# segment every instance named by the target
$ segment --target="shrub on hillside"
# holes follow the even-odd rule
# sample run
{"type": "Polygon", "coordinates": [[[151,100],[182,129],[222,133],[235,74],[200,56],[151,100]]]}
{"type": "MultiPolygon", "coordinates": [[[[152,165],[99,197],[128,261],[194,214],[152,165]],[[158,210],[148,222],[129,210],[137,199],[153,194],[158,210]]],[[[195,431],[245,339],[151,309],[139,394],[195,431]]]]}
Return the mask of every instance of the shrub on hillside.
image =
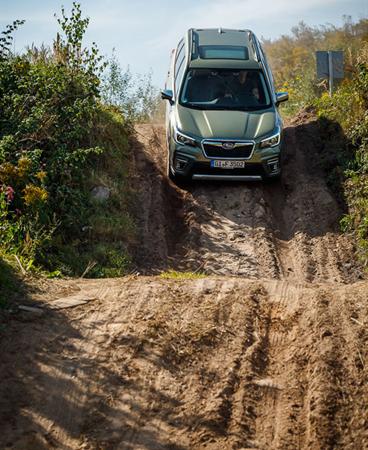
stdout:
{"type": "Polygon", "coordinates": [[[100,102],[100,76],[105,66],[95,44],[88,48],[83,47],[82,40],[89,22],[88,18],[82,18],[80,5],[74,2],[70,18],[62,11],[62,16],[58,20],[63,34],[58,34],[52,50],[31,48],[23,55],[18,56],[11,53],[11,32],[23,22],[17,21],[3,33],[4,39],[0,45],[0,244],[6,252],[16,254],[30,264],[36,261],[51,269],[61,265],[66,273],[80,272],[80,261],[70,259],[64,264],[67,255],[73,246],[76,255],[93,240],[93,232],[86,234],[83,230],[89,229],[96,210],[89,192],[92,172],[96,166],[116,155],[116,146],[119,150],[120,165],[126,151],[128,129],[122,117],[116,118],[116,114],[100,102]],[[119,142],[105,142],[103,138],[108,127],[114,129],[119,128],[119,142]]]}

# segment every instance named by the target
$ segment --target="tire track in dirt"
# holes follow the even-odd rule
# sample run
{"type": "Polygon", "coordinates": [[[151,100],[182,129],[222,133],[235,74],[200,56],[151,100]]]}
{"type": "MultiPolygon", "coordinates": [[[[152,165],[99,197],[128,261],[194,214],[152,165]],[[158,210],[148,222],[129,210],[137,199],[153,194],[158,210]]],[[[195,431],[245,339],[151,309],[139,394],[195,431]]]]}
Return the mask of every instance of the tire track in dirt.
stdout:
{"type": "Polygon", "coordinates": [[[299,440],[302,433],[298,419],[300,406],[303,402],[300,380],[304,373],[298,362],[292,359],[292,343],[295,339],[295,335],[298,325],[298,317],[300,310],[300,297],[307,294],[301,285],[293,285],[289,282],[272,283],[268,286],[271,308],[269,350],[267,377],[268,382],[263,389],[262,397],[257,414],[257,431],[261,437],[260,448],[285,449],[292,449],[301,448],[299,440]]]}
{"type": "Polygon", "coordinates": [[[317,129],[313,122],[290,126],[286,131],[285,170],[281,183],[272,185],[204,183],[178,188],[169,183],[164,174],[164,128],[145,125],[139,128],[140,142],[134,141],[134,166],[138,173],[131,186],[135,189],[140,240],[135,247],[137,268],[143,273],[155,273],[171,267],[181,270],[201,270],[210,276],[200,279],[168,280],[157,277],[133,276],[111,280],[66,280],[50,282],[49,290],[35,300],[45,307],[46,317],[32,318],[21,312],[2,341],[2,360],[0,374],[0,447],[9,450],[45,450],[51,448],[67,450],[146,450],[150,449],[197,450],[241,449],[276,450],[352,450],[368,448],[368,322],[367,281],[356,282],[362,275],[350,240],[339,232],[337,225],[342,210],[327,188],[321,172],[313,165],[319,146],[317,129]],[[91,294],[96,300],[77,308],[56,313],[48,310],[49,301],[69,290],[91,294]]]}
{"type": "MultiPolygon", "coordinates": [[[[317,450],[365,448],[368,443],[366,402],[368,397],[366,364],[368,351],[366,282],[347,287],[324,284],[315,287],[309,283],[295,284],[289,281],[259,281],[220,277],[179,281],[140,277],[125,279],[82,283],[97,299],[94,303],[68,311],[68,321],[80,332],[74,337],[66,330],[64,319],[54,320],[52,325],[58,338],[50,346],[48,333],[34,333],[35,326],[44,331],[49,323],[31,325],[29,332],[35,335],[29,357],[39,361],[39,349],[48,346],[48,358],[31,370],[19,363],[16,375],[32,372],[39,388],[28,384],[30,403],[15,416],[12,430],[0,434],[0,448],[36,450],[49,448],[102,450],[133,449],[256,449],[317,450]],[[36,441],[25,441],[24,432],[38,437],[36,441]],[[48,388],[53,395],[44,395],[48,388]]],[[[17,334],[12,347],[23,345],[28,336],[24,332],[17,334]]],[[[9,384],[10,398],[17,395],[16,385],[9,384]]],[[[4,397],[0,403],[2,415],[6,413],[4,397]]]]}
{"type": "Polygon", "coordinates": [[[361,384],[366,377],[361,364],[364,359],[356,354],[367,339],[366,334],[358,344],[359,336],[352,332],[351,319],[354,315],[353,299],[357,297],[357,287],[351,296],[347,295],[348,289],[341,289],[337,296],[333,286],[324,285],[316,289],[309,285],[294,285],[289,282],[264,283],[268,288],[271,303],[270,342],[268,357],[267,375],[271,389],[266,390],[257,410],[257,435],[261,437],[258,449],[316,449],[357,448],[364,448],[368,443],[368,434],[361,429],[357,432],[352,430],[352,414],[363,416],[361,424],[366,421],[367,414],[361,400],[356,404],[358,397],[354,385],[359,385],[360,396],[366,397],[366,391],[361,384]],[[350,351],[346,351],[346,344],[351,340],[350,351]],[[354,355],[350,361],[348,355],[354,355]]]}

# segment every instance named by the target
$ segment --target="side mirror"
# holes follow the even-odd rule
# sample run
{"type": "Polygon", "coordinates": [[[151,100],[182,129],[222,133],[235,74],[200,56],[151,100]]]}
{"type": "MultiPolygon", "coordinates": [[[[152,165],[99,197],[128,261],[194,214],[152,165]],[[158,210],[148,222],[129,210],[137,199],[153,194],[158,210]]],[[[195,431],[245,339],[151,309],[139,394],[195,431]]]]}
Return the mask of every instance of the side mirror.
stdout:
{"type": "Polygon", "coordinates": [[[279,92],[277,93],[276,94],[276,103],[277,107],[280,103],[287,101],[289,98],[289,96],[287,92],[279,92]]]}
{"type": "Polygon", "coordinates": [[[161,98],[164,100],[168,100],[172,105],[173,101],[173,92],[172,90],[168,90],[164,89],[166,90],[161,91],[161,98]]]}

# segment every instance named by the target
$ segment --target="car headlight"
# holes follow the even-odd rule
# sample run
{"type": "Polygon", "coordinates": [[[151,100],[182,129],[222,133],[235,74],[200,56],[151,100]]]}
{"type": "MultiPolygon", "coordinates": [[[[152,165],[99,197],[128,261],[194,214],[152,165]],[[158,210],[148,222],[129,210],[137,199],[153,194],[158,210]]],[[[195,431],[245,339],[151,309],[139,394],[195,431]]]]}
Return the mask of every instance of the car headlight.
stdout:
{"type": "Polygon", "coordinates": [[[175,129],[174,132],[174,138],[176,142],[182,145],[187,145],[195,147],[197,145],[195,139],[192,138],[175,129]]]}
{"type": "Polygon", "coordinates": [[[277,146],[280,142],[280,137],[281,133],[279,131],[278,133],[265,139],[260,142],[260,148],[268,148],[277,146]]]}

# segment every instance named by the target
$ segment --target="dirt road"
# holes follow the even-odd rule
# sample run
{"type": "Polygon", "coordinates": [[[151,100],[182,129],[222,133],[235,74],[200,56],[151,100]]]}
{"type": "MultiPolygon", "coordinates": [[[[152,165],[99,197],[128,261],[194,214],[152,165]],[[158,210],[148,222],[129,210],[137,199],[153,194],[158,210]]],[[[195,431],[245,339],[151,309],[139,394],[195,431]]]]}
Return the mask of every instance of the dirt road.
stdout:
{"type": "Polygon", "coordinates": [[[136,204],[141,239],[134,250],[137,268],[141,274],[113,280],[64,280],[47,284],[29,299],[44,309],[42,314],[26,312],[19,313],[7,323],[1,337],[0,394],[0,448],[18,450],[69,449],[111,450],[130,449],[260,449],[264,450],[283,449],[368,449],[368,315],[367,282],[359,265],[355,260],[352,242],[339,232],[338,223],[344,209],[327,188],[323,174],[314,162],[322,146],[317,125],[312,119],[290,125],[286,132],[286,146],[283,178],[281,184],[195,184],[181,190],[169,183],[164,175],[165,157],[163,128],[145,125],[138,129],[138,141],[134,144],[136,204]],[[154,275],[169,268],[206,274],[203,278],[178,280],[164,279],[154,275]],[[74,308],[54,309],[54,300],[77,294],[87,302],[74,308]]]}

